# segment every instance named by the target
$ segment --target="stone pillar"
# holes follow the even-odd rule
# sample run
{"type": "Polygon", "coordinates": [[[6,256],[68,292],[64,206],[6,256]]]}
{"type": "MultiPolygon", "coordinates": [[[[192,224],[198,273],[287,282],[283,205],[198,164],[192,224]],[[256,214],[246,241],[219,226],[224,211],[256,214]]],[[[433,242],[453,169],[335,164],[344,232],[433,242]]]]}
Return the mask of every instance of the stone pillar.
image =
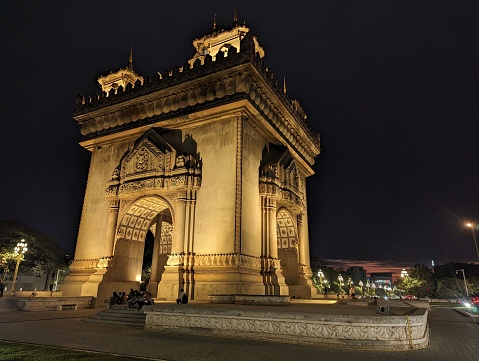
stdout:
{"type": "Polygon", "coordinates": [[[109,213],[105,243],[105,256],[108,257],[113,256],[115,241],[116,229],[118,217],[119,205],[119,199],[113,199],[109,200],[110,206],[109,213]]]}
{"type": "Polygon", "coordinates": [[[303,246],[304,242],[303,229],[303,215],[304,214],[300,213],[297,215],[297,219],[298,239],[298,262],[300,265],[304,265],[304,253],[303,246]]]}
{"type": "Polygon", "coordinates": [[[184,246],[185,226],[186,199],[183,197],[178,197],[176,203],[174,218],[173,231],[172,247],[171,252],[173,254],[177,254],[185,252],[184,246]]]}
{"type": "Polygon", "coordinates": [[[185,192],[181,192],[178,196],[175,204],[173,218],[173,235],[171,253],[168,258],[165,270],[162,275],[161,281],[158,285],[157,290],[157,297],[173,300],[177,297],[180,288],[185,288],[185,264],[188,262],[185,247],[185,237],[186,207],[187,200],[185,192]]]}
{"type": "Polygon", "coordinates": [[[268,231],[269,241],[269,257],[273,259],[278,259],[277,234],[277,218],[276,220],[277,214],[276,203],[273,198],[269,198],[268,213],[268,225],[269,233],[268,231]]]}
{"type": "Polygon", "coordinates": [[[160,247],[161,237],[162,221],[163,217],[161,213],[157,215],[156,222],[156,226],[155,237],[152,255],[152,262],[151,269],[150,282],[154,282],[157,283],[158,281],[158,267],[160,247]]]}
{"type": "Polygon", "coordinates": [[[194,299],[194,231],[195,219],[196,197],[196,191],[192,190],[188,190],[186,193],[186,199],[185,221],[184,244],[185,260],[184,258],[185,274],[185,292],[189,295],[190,299],[194,299]]]}
{"type": "Polygon", "coordinates": [[[265,196],[261,196],[261,237],[261,257],[267,257],[268,255],[268,220],[267,201],[267,197],[265,196]]]}
{"type": "Polygon", "coordinates": [[[310,265],[310,253],[309,249],[308,228],[307,219],[306,214],[302,213],[298,215],[298,224],[299,242],[299,248],[298,246],[299,254],[299,261],[301,265],[305,265],[309,267],[310,265]],[[301,221],[299,221],[299,218],[301,218],[301,221]]]}

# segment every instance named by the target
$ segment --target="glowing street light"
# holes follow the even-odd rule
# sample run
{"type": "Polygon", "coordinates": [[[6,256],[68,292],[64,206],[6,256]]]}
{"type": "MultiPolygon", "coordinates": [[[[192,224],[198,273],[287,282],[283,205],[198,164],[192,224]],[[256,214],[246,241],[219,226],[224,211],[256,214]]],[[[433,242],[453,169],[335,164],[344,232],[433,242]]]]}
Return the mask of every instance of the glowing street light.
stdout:
{"type": "Polygon", "coordinates": [[[319,284],[322,285],[323,281],[324,274],[321,270],[321,268],[318,272],[318,276],[320,281],[319,284]]]}
{"type": "Polygon", "coordinates": [[[358,284],[361,288],[361,294],[363,294],[363,283],[361,279],[358,284]]]}
{"type": "Polygon", "coordinates": [[[403,267],[403,271],[402,269],[400,276],[403,280],[405,277],[408,277],[408,273],[403,267]]]}
{"type": "Polygon", "coordinates": [[[475,234],[474,229],[474,225],[471,223],[467,223],[466,226],[470,228],[471,228],[472,234],[473,234],[473,238],[475,243],[476,251],[478,259],[479,261],[479,250],[475,234]]]}
{"type": "Polygon", "coordinates": [[[339,274],[338,279],[340,286],[341,293],[343,291],[342,286],[343,278],[341,274],[339,274]]]}
{"type": "Polygon", "coordinates": [[[12,288],[11,292],[13,293],[15,286],[17,276],[20,262],[23,257],[24,254],[28,251],[27,246],[27,244],[23,238],[22,241],[16,244],[18,245],[14,248],[14,253],[17,257],[16,266],[14,274],[14,276],[12,284],[12,288]]]}

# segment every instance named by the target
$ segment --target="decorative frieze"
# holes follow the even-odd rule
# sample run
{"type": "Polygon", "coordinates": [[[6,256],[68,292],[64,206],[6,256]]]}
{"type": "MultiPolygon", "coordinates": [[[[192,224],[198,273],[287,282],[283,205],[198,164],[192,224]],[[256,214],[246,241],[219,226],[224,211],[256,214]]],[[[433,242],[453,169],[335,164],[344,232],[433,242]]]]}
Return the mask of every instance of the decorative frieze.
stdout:
{"type": "Polygon", "coordinates": [[[262,269],[263,266],[269,269],[280,269],[280,261],[276,259],[264,259],[257,257],[234,253],[226,253],[224,254],[191,254],[187,257],[183,254],[170,254],[167,263],[168,266],[176,266],[185,265],[186,260],[189,265],[193,265],[199,267],[241,267],[258,269],[262,269]]]}
{"type": "Polygon", "coordinates": [[[374,315],[363,316],[353,315],[342,315],[277,311],[269,309],[265,311],[230,309],[214,309],[195,307],[182,308],[162,305],[145,308],[146,318],[145,331],[174,332],[201,334],[211,334],[212,330],[217,335],[262,340],[271,340],[292,343],[309,344],[327,346],[339,346],[345,348],[387,350],[404,350],[426,348],[429,344],[429,330],[427,322],[427,310],[417,310],[413,316],[391,316],[385,317],[374,315]]]}
{"type": "Polygon", "coordinates": [[[99,268],[106,268],[110,267],[113,259],[113,257],[101,257],[103,258],[93,259],[76,259],[72,261],[69,267],[71,271],[82,270],[92,269],[99,268]]]}

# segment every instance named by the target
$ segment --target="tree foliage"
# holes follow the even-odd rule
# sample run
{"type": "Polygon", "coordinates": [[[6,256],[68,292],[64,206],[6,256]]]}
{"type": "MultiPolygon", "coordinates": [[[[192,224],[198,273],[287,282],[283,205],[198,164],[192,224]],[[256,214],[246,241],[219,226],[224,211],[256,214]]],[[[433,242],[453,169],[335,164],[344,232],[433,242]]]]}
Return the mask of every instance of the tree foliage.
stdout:
{"type": "Polygon", "coordinates": [[[28,251],[23,257],[23,261],[20,265],[21,269],[26,270],[32,270],[36,273],[48,273],[55,269],[65,269],[67,265],[64,260],[65,252],[52,237],[44,234],[39,231],[16,222],[6,221],[0,221],[0,277],[3,278],[5,274],[14,270],[17,257],[13,253],[15,246],[23,239],[28,245],[28,251]]]}

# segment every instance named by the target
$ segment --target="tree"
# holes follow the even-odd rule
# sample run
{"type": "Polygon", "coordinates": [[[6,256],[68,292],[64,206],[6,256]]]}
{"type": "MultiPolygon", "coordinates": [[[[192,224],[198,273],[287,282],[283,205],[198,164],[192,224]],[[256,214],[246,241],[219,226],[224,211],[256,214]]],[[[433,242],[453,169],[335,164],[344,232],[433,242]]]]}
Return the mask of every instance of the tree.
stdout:
{"type": "MultiPolygon", "coordinates": [[[[52,271],[59,269],[66,269],[67,265],[64,260],[65,252],[52,237],[44,234],[39,231],[16,222],[6,221],[0,221],[0,278],[5,278],[9,272],[13,271],[15,267],[17,257],[13,255],[13,251],[17,243],[24,239],[28,246],[28,252],[23,256],[24,260],[20,265],[21,271],[30,270],[38,274],[47,274],[46,280],[49,281],[52,271]]],[[[49,288],[47,283],[44,288],[49,288]]]]}

